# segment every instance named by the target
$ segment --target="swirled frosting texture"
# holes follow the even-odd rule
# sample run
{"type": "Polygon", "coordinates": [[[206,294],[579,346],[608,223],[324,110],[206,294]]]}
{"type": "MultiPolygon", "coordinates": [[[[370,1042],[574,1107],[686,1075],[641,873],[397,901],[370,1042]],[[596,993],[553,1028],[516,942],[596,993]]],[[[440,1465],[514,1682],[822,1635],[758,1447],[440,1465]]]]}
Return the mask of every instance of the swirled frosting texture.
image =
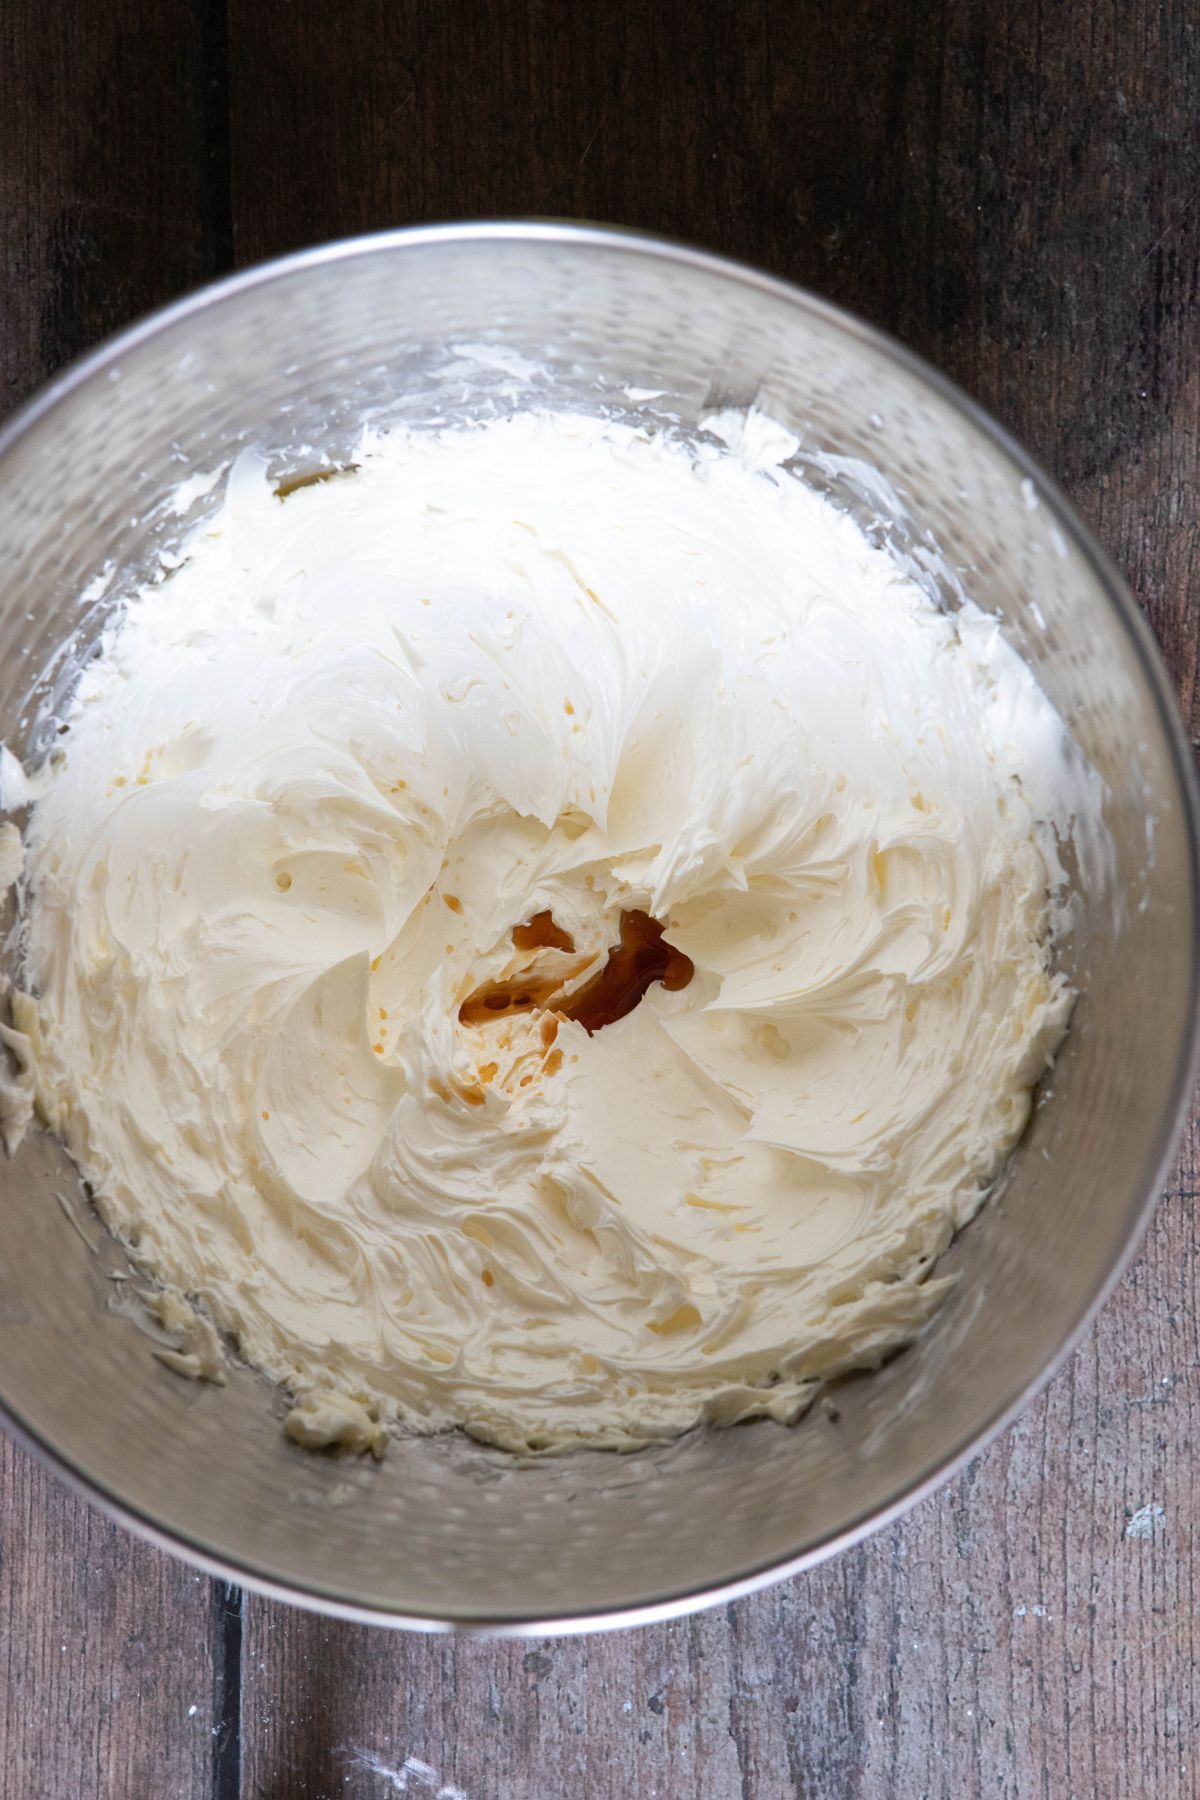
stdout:
{"type": "Polygon", "coordinates": [[[41,1115],[66,1141],[110,1222],[162,1280],[200,1300],[250,1360],[290,1387],[301,1440],[362,1442],[389,1420],[423,1431],[455,1425],[509,1447],[627,1446],[711,1419],[797,1415],[821,1377],[877,1361],[921,1329],[946,1285],[928,1273],[1018,1141],[1036,1081],[1064,1030],[1070,999],[1046,959],[1047,822],[1034,816],[1022,771],[1044,778],[1063,736],[1055,715],[989,618],[940,612],[851,521],[777,467],[791,440],[768,420],[723,418],[700,450],[582,416],[526,414],[471,430],[379,436],[364,443],[355,472],[277,497],[252,459],[234,465],[223,503],[169,579],[134,596],[83,676],[28,831],[25,1029],[41,1115]],[[697,971],[681,991],[654,986],[632,1013],[594,1034],[538,1011],[463,1025],[458,1008],[481,984],[533,970],[577,983],[601,966],[627,909],[650,913],[697,971]],[[514,948],[513,928],[546,910],[576,950],[514,948]]]}

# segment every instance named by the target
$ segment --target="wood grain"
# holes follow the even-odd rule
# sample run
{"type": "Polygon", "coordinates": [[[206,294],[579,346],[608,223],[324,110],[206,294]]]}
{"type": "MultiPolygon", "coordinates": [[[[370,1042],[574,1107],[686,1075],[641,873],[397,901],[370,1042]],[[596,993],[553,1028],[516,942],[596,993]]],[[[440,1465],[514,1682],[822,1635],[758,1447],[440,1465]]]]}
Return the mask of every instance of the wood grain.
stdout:
{"type": "MultiPolygon", "coordinates": [[[[224,193],[229,172],[219,156],[226,116],[223,80],[216,123],[207,104],[214,55],[224,54],[204,9],[171,0],[148,7],[120,0],[95,8],[9,0],[0,9],[0,410],[7,411],[56,368],[120,324],[217,272],[222,262],[221,207],[212,204],[213,149],[224,193]]],[[[139,1542],[60,1486],[14,1446],[0,1439],[0,1794],[6,1798],[115,1796],[139,1800],[210,1793],[222,1633],[209,1582],[139,1542]]]]}
{"type": "MultiPolygon", "coordinates": [[[[1200,364],[1199,33],[1184,0],[1139,9],[1111,0],[928,0],[716,0],[566,9],[547,0],[291,0],[173,0],[136,18],[128,0],[91,14],[0,5],[0,65],[18,71],[16,102],[0,110],[0,397],[12,401],[75,348],[233,258],[249,261],[317,238],[421,219],[506,213],[593,216],[676,233],[808,283],[896,332],[961,380],[1056,472],[1126,571],[1158,634],[1197,737],[1200,364]]],[[[441,1642],[339,1625],[199,1583],[65,1496],[11,1449],[0,1464],[0,1792],[376,1799],[396,1793],[534,1800],[577,1794],[751,1800],[779,1797],[1191,1796],[1200,1791],[1195,1462],[1200,1425],[1195,1208],[1200,1186],[1195,1129],[1140,1257],[1083,1347],[1039,1402],[957,1481],[871,1542],[812,1575],[706,1616],[632,1633],[535,1643],[441,1642]]]]}
{"type": "Polygon", "coordinates": [[[68,1491],[9,1441],[0,1436],[0,1792],[17,1800],[46,1797],[207,1795],[211,1786],[214,1683],[212,1644],[216,1640],[209,1581],[134,1538],[68,1491]]]}

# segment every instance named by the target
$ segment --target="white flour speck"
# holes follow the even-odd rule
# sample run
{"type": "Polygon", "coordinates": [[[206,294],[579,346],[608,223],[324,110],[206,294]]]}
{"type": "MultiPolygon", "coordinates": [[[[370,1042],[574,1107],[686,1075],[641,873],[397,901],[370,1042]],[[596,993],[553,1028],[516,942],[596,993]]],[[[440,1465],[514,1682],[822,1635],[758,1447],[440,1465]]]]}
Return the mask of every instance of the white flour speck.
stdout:
{"type": "Polygon", "coordinates": [[[1160,1504],[1153,1502],[1140,1507],[1129,1519],[1125,1531],[1125,1536],[1130,1539],[1153,1539],[1160,1522],[1165,1523],[1165,1508],[1160,1504]]]}
{"type": "Polygon", "coordinates": [[[439,1772],[431,1765],[412,1755],[406,1756],[402,1763],[395,1764],[360,1746],[342,1746],[337,1754],[355,1771],[369,1773],[386,1782],[394,1794],[417,1794],[423,1792],[433,1800],[469,1800],[465,1791],[450,1783],[442,1783],[439,1772]]]}

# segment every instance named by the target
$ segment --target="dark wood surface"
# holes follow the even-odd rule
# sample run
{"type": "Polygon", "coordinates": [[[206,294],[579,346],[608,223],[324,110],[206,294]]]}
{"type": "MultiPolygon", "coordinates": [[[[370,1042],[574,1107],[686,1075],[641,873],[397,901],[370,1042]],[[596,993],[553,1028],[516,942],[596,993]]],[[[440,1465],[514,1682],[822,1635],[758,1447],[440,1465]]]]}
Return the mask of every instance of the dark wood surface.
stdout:
{"type": "MultiPolygon", "coordinates": [[[[1200,23],[1190,0],[771,0],[572,5],[543,0],[0,0],[0,408],[14,404],[65,360],[132,316],[227,268],[323,237],[414,220],[503,213],[583,216],[660,228],[796,277],[886,326],[957,376],[1055,471],[1125,570],[1155,627],[1196,732],[1200,402],[1200,23]]],[[[696,1619],[613,1636],[531,1643],[443,1642],[332,1624],[214,1584],[127,1536],[0,1439],[0,1795],[384,1800],[390,1794],[541,1800],[573,1795],[756,1800],[778,1797],[1192,1796],[1200,1792],[1197,1442],[1200,1414],[1194,1133],[1135,1266],[1079,1352],[1038,1403],[959,1479],[881,1535],[812,1575],[696,1619]]]]}

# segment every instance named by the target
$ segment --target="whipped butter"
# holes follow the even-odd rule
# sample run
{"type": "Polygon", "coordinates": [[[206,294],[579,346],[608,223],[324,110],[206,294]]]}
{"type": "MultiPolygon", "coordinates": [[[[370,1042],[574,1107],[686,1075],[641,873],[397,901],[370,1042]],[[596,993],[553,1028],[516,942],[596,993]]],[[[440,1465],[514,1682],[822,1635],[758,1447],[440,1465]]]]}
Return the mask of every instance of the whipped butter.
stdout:
{"type": "MultiPolygon", "coordinates": [[[[1055,825],[1040,806],[1064,739],[1061,724],[993,620],[970,607],[945,613],[849,520],[779,467],[796,443],[765,418],[716,417],[698,447],[588,417],[542,413],[456,430],[368,435],[350,472],[278,496],[249,454],[168,578],[131,597],[81,676],[25,834],[24,978],[6,1038],[26,1065],[39,1115],[68,1145],[109,1224],[167,1290],[190,1300],[294,1399],[287,1427],[299,1442],[381,1449],[389,1425],[425,1432],[453,1426],[517,1450],[636,1445],[709,1420],[797,1416],[823,1377],[878,1362],[921,1330],[948,1284],[929,1272],[1013,1151],[1070,1009],[1045,943],[1055,825]],[[623,931],[647,978],[610,1004],[623,931]]],[[[183,1350],[184,1373],[211,1373],[214,1344],[183,1350]]]]}

